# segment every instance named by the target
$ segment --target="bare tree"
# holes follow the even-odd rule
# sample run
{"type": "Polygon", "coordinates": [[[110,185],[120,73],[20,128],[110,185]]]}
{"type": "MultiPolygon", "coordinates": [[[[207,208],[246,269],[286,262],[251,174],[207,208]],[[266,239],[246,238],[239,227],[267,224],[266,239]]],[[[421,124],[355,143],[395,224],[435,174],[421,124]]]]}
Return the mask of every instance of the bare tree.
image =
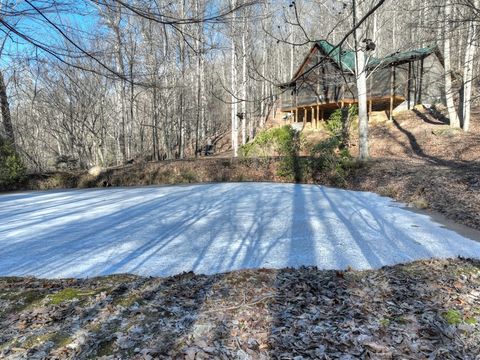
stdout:
{"type": "MultiPolygon", "coordinates": [[[[470,127],[470,118],[472,87],[473,78],[474,62],[477,46],[478,27],[477,23],[477,19],[467,20],[467,31],[466,46],[463,70],[463,92],[462,117],[463,125],[462,127],[464,131],[468,131],[470,127]]],[[[479,10],[479,0],[474,0],[472,8],[472,14],[479,10]]]]}
{"type": "Polygon", "coordinates": [[[358,107],[359,129],[359,156],[360,160],[364,161],[369,159],[368,128],[367,96],[366,63],[365,54],[361,46],[362,41],[361,37],[362,31],[362,27],[357,27],[357,16],[362,17],[360,12],[355,1],[354,0],[352,5],[353,9],[353,23],[355,47],[356,63],[356,81],[358,97],[358,107]]]}
{"type": "Polygon", "coordinates": [[[3,71],[0,70],[0,104],[2,119],[6,137],[13,146],[15,146],[15,139],[10,111],[10,107],[8,99],[7,90],[5,81],[3,71]]]}
{"type": "Polygon", "coordinates": [[[451,56],[451,52],[450,37],[451,27],[450,25],[452,13],[451,8],[451,0],[446,0],[444,11],[444,31],[445,35],[444,44],[444,56],[445,78],[445,93],[450,122],[450,126],[454,128],[460,128],[460,122],[457,114],[455,108],[453,92],[452,81],[451,56]]]}

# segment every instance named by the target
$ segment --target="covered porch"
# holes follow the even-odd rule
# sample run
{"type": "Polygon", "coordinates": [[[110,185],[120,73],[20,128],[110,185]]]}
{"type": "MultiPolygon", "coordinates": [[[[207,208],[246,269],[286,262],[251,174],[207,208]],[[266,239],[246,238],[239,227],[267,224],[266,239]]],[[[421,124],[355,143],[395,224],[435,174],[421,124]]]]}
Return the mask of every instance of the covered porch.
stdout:
{"type": "MultiPolygon", "coordinates": [[[[282,117],[286,124],[303,124],[303,127],[308,126],[314,129],[318,129],[323,121],[326,121],[334,111],[350,105],[357,104],[357,101],[352,99],[345,99],[338,103],[312,104],[282,109],[285,115],[282,117]]],[[[394,108],[406,100],[404,96],[394,95],[396,96],[390,96],[377,98],[373,98],[368,99],[368,111],[369,115],[375,111],[387,111],[388,117],[392,113],[394,108]]]]}

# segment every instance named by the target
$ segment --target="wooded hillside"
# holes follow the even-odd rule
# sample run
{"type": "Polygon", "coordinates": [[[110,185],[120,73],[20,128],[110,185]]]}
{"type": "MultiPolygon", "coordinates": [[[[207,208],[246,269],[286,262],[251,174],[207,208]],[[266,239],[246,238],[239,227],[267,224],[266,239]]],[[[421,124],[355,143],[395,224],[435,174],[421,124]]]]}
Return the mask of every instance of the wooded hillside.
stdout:
{"type": "Polygon", "coordinates": [[[12,142],[30,171],[41,171],[58,167],[82,168],[117,165],[134,159],[155,160],[193,157],[205,147],[228,135],[235,156],[238,147],[254,137],[255,133],[278,109],[277,101],[283,91],[278,85],[289,81],[313,43],[321,38],[361,54],[364,39],[371,39],[377,47],[369,54],[380,58],[399,51],[437,45],[443,54],[445,71],[445,98],[441,100],[447,105],[452,126],[469,128],[471,101],[476,102],[478,89],[478,22],[480,17],[478,0],[404,1],[378,0],[352,1],[309,0],[290,2],[267,0],[183,0],[179,1],[115,0],[43,0],[18,2],[1,1],[0,14],[1,39],[0,92],[2,119],[1,136],[12,142]]]}

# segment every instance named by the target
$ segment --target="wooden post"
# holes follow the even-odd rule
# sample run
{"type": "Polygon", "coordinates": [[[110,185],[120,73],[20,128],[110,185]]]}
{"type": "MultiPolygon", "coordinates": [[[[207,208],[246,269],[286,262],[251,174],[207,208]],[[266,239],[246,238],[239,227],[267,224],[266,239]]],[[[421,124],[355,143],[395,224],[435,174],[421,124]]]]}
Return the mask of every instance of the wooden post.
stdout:
{"type": "Polygon", "coordinates": [[[414,84],[414,93],[413,95],[414,105],[416,105],[417,95],[417,75],[417,70],[418,66],[415,66],[415,63],[412,63],[412,72],[414,84]]]}
{"type": "Polygon", "coordinates": [[[408,110],[410,110],[411,94],[411,72],[412,64],[410,61],[408,64],[408,72],[407,89],[407,106],[408,110]]]}
{"type": "Polygon", "coordinates": [[[304,110],[303,123],[303,127],[305,127],[307,118],[307,107],[305,107],[304,110]]]}
{"type": "Polygon", "coordinates": [[[311,107],[312,112],[311,117],[311,122],[312,128],[314,127],[315,115],[315,107],[311,107]]]}
{"type": "Polygon", "coordinates": [[[373,77],[370,77],[369,86],[369,95],[368,93],[369,99],[369,106],[368,115],[370,116],[372,112],[372,101],[373,97],[372,92],[372,87],[373,77]]]}
{"type": "Polygon", "coordinates": [[[420,67],[419,82],[418,97],[416,103],[417,104],[421,104],[422,90],[423,77],[424,67],[424,59],[422,59],[420,63],[420,67]]]}
{"type": "Polygon", "coordinates": [[[391,79],[390,98],[389,118],[390,121],[393,121],[393,107],[395,92],[395,66],[392,66],[391,73],[391,79]]]}
{"type": "Polygon", "coordinates": [[[294,96],[295,94],[294,103],[295,108],[294,113],[295,113],[293,121],[295,124],[298,120],[298,104],[297,89],[297,85],[295,82],[294,96]]]}
{"type": "Polygon", "coordinates": [[[319,117],[319,106],[317,105],[316,117],[315,128],[316,129],[318,129],[319,117]]]}
{"type": "Polygon", "coordinates": [[[295,107],[294,112],[293,123],[296,123],[297,121],[298,113],[298,109],[296,108],[295,107]]]}

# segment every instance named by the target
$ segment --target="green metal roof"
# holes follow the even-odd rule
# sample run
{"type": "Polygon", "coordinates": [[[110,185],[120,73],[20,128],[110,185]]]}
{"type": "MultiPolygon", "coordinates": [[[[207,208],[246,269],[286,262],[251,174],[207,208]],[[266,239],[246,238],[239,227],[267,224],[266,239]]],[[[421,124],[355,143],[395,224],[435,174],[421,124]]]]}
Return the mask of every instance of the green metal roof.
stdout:
{"type": "MultiPolygon", "coordinates": [[[[443,58],[437,46],[435,45],[429,47],[394,53],[380,59],[369,55],[367,66],[369,70],[379,67],[385,67],[407,63],[416,60],[420,60],[428,56],[433,53],[437,55],[441,63],[443,64],[443,58]]],[[[337,48],[332,44],[325,40],[319,40],[315,42],[314,47],[317,46],[327,55],[331,58],[338,67],[344,71],[355,72],[355,52],[352,50],[341,50],[341,47],[337,48]]],[[[312,53],[313,47],[312,48],[302,64],[290,81],[279,86],[284,87],[291,86],[297,79],[305,74],[308,70],[301,72],[303,67],[312,53]]]]}
{"type": "MultiPolygon", "coordinates": [[[[371,69],[378,66],[382,67],[396,64],[400,64],[424,58],[435,52],[438,48],[435,46],[432,46],[403,52],[397,52],[380,59],[370,56],[368,62],[367,67],[371,69]]],[[[331,54],[329,56],[342,70],[355,71],[355,52],[351,50],[346,50],[340,51],[340,47],[333,50],[334,45],[325,40],[320,40],[315,43],[327,54],[331,54]]]]}
{"type": "Polygon", "coordinates": [[[329,54],[329,56],[342,70],[346,70],[354,72],[355,70],[355,52],[353,51],[345,50],[341,51],[339,47],[332,51],[335,46],[325,40],[320,40],[316,42],[319,47],[326,53],[324,54],[329,54]]]}
{"type": "Polygon", "coordinates": [[[419,60],[424,58],[435,52],[438,48],[435,46],[431,46],[429,47],[421,48],[403,52],[397,52],[389,55],[381,59],[371,58],[368,64],[369,68],[380,66],[388,66],[400,64],[409,62],[415,60],[419,60]]]}

